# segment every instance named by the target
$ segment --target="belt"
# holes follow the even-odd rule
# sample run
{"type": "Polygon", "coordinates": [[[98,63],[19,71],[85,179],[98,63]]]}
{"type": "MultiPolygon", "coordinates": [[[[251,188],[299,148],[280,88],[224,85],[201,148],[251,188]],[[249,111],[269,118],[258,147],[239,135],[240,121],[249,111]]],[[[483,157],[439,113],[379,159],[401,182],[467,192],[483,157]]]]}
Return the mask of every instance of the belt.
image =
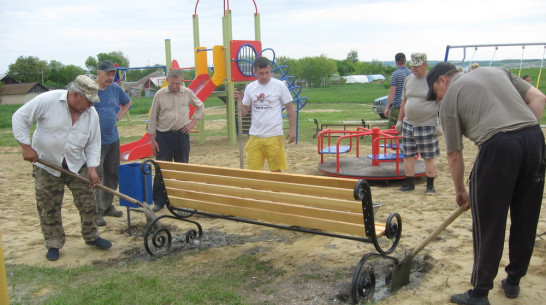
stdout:
{"type": "Polygon", "coordinates": [[[179,132],[183,129],[181,127],[180,129],[165,131],[159,131],[157,132],[164,133],[168,133],[179,132]]]}

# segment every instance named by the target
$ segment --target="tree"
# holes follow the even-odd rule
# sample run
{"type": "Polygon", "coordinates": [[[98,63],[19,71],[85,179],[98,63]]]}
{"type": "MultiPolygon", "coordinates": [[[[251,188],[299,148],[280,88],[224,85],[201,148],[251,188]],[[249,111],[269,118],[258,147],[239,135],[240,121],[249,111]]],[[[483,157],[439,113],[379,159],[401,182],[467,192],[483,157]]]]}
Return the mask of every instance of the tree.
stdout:
{"type": "Polygon", "coordinates": [[[56,88],[64,88],[68,84],[74,80],[78,75],[85,74],[85,70],[82,68],[74,65],[70,65],[66,66],[58,61],[53,60],[49,63],[49,67],[51,71],[48,80],[45,84],[49,87],[56,88]]]}
{"type": "Polygon", "coordinates": [[[336,60],[337,69],[340,76],[345,76],[354,74],[355,70],[355,63],[351,62],[347,59],[343,60],[336,60]]]}
{"type": "Polygon", "coordinates": [[[86,66],[92,74],[96,74],[97,67],[99,63],[105,60],[109,60],[116,64],[116,63],[121,67],[129,67],[130,63],[128,57],[124,55],[122,51],[113,51],[108,53],[101,53],[97,54],[96,58],[89,56],[85,62],[86,66]]]}
{"type": "Polygon", "coordinates": [[[322,55],[318,57],[309,57],[303,58],[298,61],[298,66],[299,66],[297,75],[295,75],[297,78],[304,79],[310,82],[312,86],[319,87],[323,79],[331,76],[337,73],[337,66],[334,60],[326,57],[325,55],[322,55]]]}
{"type": "MultiPolygon", "coordinates": [[[[280,56],[282,57],[277,57],[275,60],[276,65],[279,66],[286,66],[286,68],[283,68],[283,72],[284,70],[288,76],[294,76],[298,74],[299,65],[298,60],[293,59],[288,57],[280,56]]],[[[276,67],[271,67],[274,68],[276,67]]]]}
{"type": "Polygon", "coordinates": [[[47,61],[41,60],[37,57],[30,56],[26,57],[22,56],[19,56],[15,63],[9,65],[8,74],[12,76],[19,81],[23,83],[34,82],[43,82],[48,79],[50,69],[47,61]]]}
{"type": "Polygon", "coordinates": [[[359,61],[358,56],[358,52],[355,50],[351,50],[347,55],[347,61],[351,63],[357,63],[359,61]]]}
{"type": "Polygon", "coordinates": [[[361,62],[356,65],[356,74],[381,74],[386,72],[386,68],[385,65],[377,60],[373,60],[370,62],[361,62]]]}

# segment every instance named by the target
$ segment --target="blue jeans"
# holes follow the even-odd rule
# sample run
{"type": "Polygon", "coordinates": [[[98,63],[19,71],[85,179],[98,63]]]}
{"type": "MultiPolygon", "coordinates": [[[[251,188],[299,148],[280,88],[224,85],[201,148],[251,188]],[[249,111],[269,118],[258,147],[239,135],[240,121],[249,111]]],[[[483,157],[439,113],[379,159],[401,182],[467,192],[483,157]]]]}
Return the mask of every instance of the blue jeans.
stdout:
{"type": "MultiPolygon", "coordinates": [[[[179,130],[175,131],[163,132],[156,131],[156,138],[159,148],[159,152],[157,153],[156,160],[165,161],[172,161],[182,163],[188,163],[189,159],[190,147],[189,134],[186,134],[179,130]]],[[[153,189],[153,200],[156,205],[162,207],[165,203],[165,196],[156,175],[154,178],[153,189]]]]}

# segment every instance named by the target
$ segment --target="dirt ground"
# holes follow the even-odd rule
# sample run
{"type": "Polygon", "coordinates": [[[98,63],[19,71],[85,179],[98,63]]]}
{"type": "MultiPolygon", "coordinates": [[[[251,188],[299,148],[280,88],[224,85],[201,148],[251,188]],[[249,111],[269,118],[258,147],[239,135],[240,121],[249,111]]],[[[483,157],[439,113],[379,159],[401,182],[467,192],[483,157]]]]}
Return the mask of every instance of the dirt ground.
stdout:
{"type": "MultiPolygon", "coordinates": [[[[280,230],[203,217],[198,220],[203,226],[205,236],[200,246],[212,245],[210,249],[199,254],[181,258],[187,264],[196,261],[214,264],[223,259],[250,252],[258,255],[260,260],[269,261],[285,272],[272,283],[274,294],[249,295],[251,299],[272,304],[341,304],[350,302],[348,295],[353,269],[363,255],[374,250],[372,245],[351,241],[280,230]],[[336,280],[313,280],[313,275],[323,278],[331,277],[333,273],[342,275],[336,280]]],[[[66,191],[63,209],[63,224],[68,238],[58,261],[50,262],[45,259],[45,250],[35,205],[30,163],[23,161],[18,148],[0,147],[0,181],[2,186],[0,200],[0,226],[6,264],[23,264],[53,267],[66,267],[126,261],[144,253],[142,236],[127,236],[127,217],[117,218],[107,217],[108,226],[100,228],[101,236],[114,242],[110,251],[96,250],[85,245],[80,234],[79,216],[73,204],[70,192],[66,191]]],[[[469,281],[472,265],[471,215],[466,211],[434,241],[415,258],[417,268],[412,270],[412,282],[394,294],[377,292],[382,304],[449,304],[449,295],[471,289],[469,281]]],[[[402,240],[394,256],[403,258],[405,252],[424,240],[456,207],[454,194],[445,153],[438,158],[435,196],[424,195],[425,179],[419,181],[414,192],[398,193],[399,183],[372,184],[373,200],[383,204],[376,216],[376,221],[384,221],[391,212],[400,213],[403,223],[402,240]]],[[[542,304],[546,298],[546,242],[538,239],[527,276],[522,279],[520,297],[514,300],[505,299],[499,282],[505,277],[504,268],[508,260],[506,247],[494,288],[490,293],[491,304],[542,304]]],[[[230,145],[226,138],[207,138],[205,144],[201,145],[192,137],[191,163],[239,168],[239,145],[230,145]]],[[[287,172],[320,175],[317,168],[320,159],[315,144],[301,143],[297,145],[287,145],[288,167],[287,172]]],[[[477,147],[467,141],[464,150],[466,171],[470,171],[477,147]]],[[[144,134],[143,128],[125,127],[119,129],[123,136],[144,134]]],[[[130,217],[137,230],[143,227],[144,221],[142,214],[133,212],[130,217]]],[[[543,209],[537,233],[546,232],[546,214],[543,209]]],[[[215,128],[214,123],[206,128],[215,128]]],[[[180,224],[168,223],[175,227],[180,224]]]]}

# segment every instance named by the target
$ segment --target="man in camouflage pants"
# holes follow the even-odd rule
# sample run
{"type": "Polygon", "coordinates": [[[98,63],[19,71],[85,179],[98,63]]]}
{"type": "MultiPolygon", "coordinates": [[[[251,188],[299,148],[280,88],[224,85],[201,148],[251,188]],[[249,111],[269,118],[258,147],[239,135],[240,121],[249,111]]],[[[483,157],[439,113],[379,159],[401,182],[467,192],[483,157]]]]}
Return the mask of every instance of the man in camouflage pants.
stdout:
{"type": "Polygon", "coordinates": [[[98,85],[88,77],[81,75],[65,90],[54,90],[41,94],[25,104],[15,112],[12,118],[13,133],[21,147],[24,160],[34,163],[33,176],[35,180],[36,198],[41,227],[47,250],[46,259],[53,261],[59,259],[59,249],[63,247],[66,239],[62,223],[61,210],[65,185],[70,189],[81,218],[81,232],[86,244],[98,247],[100,249],[109,249],[112,243],[100,237],[97,226],[97,213],[94,190],[84,182],[37,162],[39,158],[52,164],[88,178],[95,184],[101,183],[96,168],[100,162],[100,153],[101,145],[99,119],[92,103],[98,101],[98,85]],[[30,128],[35,122],[36,126],[31,145],[30,128]]]}

